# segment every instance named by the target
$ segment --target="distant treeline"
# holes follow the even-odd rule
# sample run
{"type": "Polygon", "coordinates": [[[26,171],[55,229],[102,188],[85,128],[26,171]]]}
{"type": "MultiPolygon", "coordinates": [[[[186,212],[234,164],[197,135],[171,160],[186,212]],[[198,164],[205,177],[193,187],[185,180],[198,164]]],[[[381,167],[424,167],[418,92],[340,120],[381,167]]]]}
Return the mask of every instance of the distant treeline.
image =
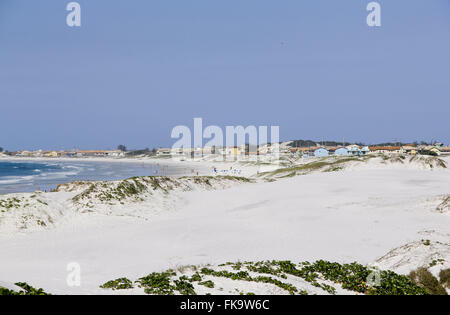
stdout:
{"type": "Polygon", "coordinates": [[[388,142],[375,144],[355,143],[344,142],[330,141],[323,141],[301,140],[294,140],[290,145],[293,147],[313,147],[318,145],[329,146],[347,146],[353,144],[359,145],[360,146],[364,146],[368,145],[373,146],[404,146],[413,144],[416,145],[430,145],[432,144],[424,141],[418,142],[419,141],[405,143],[401,142],[388,142]]]}
{"type": "MultiPolygon", "coordinates": [[[[343,142],[329,141],[321,141],[303,140],[294,140],[290,145],[293,147],[313,147],[318,145],[319,144],[325,146],[347,146],[354,143],[343,142]]],[[[361,143],[355,143],[362,146],[363,145],[365,145],[361,143]]]]}
{"type": "Polygon", "coordinates": [[[127,151],[125,152],[127,156],[131,156],[146,155],[156,155],[156,151],[157,151],[155,148],[151,150],[147,148],[146,149],[138,150],[133,150],[127,151]]]}

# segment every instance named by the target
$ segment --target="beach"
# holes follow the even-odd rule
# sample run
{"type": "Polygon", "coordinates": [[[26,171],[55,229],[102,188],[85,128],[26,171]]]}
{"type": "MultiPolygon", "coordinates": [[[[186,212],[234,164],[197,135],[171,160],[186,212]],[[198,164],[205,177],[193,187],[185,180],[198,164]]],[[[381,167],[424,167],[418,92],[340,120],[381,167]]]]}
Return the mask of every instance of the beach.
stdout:
{"type": "Polygon", "coordinates": [[[198,173],[202,175],[211,174],[211,169],[207,168],[203,165],[188,163],[177,163],[169,159],[162,160],[130,158],[32,158],[9,157],[7,158],[0,158],[0,167],[6,163],[10,163],[9,166],[18,169],[28,165],[26,174],[16,174],[12,173],[7,176],[0,176],[0,194],[20,192],[32,192],[36,190],[49,191],[56,188],[60,184],[76,181],[91,180],[118,180],[138,176],[186,176],[198,173]]]}
{"type": "MultiPolygon", "coordinates": [[[[430,269],[437,273],[439,268],[450,268],[450,216],[448,210],[436,211],[450,191],[450,172],[447,168],[437,169],[409,163],[382,164],[373,160],[364,164],[357,164],[336,172],[313,172],[303,175],[268,180],[259,179],[254,172],[249,183],[219,176],[201,182],[183,179],[158,183],[165,186],[165,192],[139,196],[142,200],[128,199],[114,205],[107,205],[101,198],[89,197],[77,203],[71,200],[85,188],[67,186],[61,191],[37,196],[50,205],[61,205],[67,213],[54,215],[55,222],[45,227],[31,225],[29,230],[11,228],[9,233],[0,233],[1,280],[10,283],[24,281],[56,294],[104,294],[121,293],[98,288],[104,282],[121,277],[135,279],[152,272],[189,265],[216,265],[230,261],[254,261],[278,259],[297,261],[311,261],[322,259],[344,263],[357,262],[395,271],[404,274],[439,257],[444,260],[443,264],[430,269]],[[82,282],[81,287],[69,287],[66,282],[67,264],[75,262],[81,266],[82,282]],[[409,244],[408,249],[385,259],[380,259],[388,253],[409,244]],[[422,240],[430,240],[431,246],[424,246],[422,240]],[[89,201],[95,206],[89,208],[89,201]]],[[[207,171],[213,163],[225,169],[226,163],[205,162],[204,167],[207,171]]],[[[138,289],[123,293],[142,294],[138,289]]]]}

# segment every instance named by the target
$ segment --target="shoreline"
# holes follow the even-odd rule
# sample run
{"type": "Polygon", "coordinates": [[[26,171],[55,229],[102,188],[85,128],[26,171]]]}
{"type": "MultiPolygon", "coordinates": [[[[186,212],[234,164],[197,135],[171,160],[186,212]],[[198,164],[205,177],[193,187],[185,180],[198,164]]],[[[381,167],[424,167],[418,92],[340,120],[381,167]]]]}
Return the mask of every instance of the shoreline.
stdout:
{"type": "MultiPolygon", "coordinates": [[[[404,274],[422,263],[430,264],[438,252],[450,263],[450,251],[443,244],[450,244],[450,236],[447,229],[450,218],[447,214],[434,211],[448,189],[449,178],[447,171],[425,172],[420,169],[360,169],[346,173],[316,173],[269,182],[242,183],[224,187],[214,184],[215,190],[196,182],[194,189],[153,193],[145,201],[125,200],[123,205],[109,206],[96,197],[97,193],[87,197],[82,205],[77,205],[73,213],[52,228],[8,234],[0,238],[0,255],[5,258],[3,264],[10,272],[2,281],[14,282],[23,281],[59,294],[108,294],[98,286],[121,275],[135,279],[150,273],[190,265],[218,264],[227,261],[252,261],[284,259],[295,261],[312,261],[320,259],[341,262],[357,261],[365,265],[372,264],[404,274]],[[83,273],[83,287],[71,289],[65,285],[66,264],[74,261],[80,263],[83,273]],[[38,267],[32,264],[32,257],[38,257],[46,263],[38,267]],[[394,249],[396,257],[377,261],[394,249]],[[394,267],[401,257],[408,257],[407,263],[394,267]],[[431,240],[431,246],[420,241],[431,240]],[[93,202],[94,208],[89,208],[89,202],[93,202]]],[[[36,203],[44,216],[53,213],[54,205],[65,205],[62,211],[68,211],[66,201],[83,192],[83,186],[73,192],[69,186],[67,191],[38,194],[38,198],[49,206],[36,203]]],[[[443,266],[437,265],[432,269],[435,273],[443,266]]]]}
{"type": "Polygon", "coordinates": [[[201,175],[210,175],[211,171],[206,164],[200,164],[186,163],[174,161],[141,159],[92,158],[26,158],[20,157],[6,158],[2,157],[0,162],[15,163],[32,163],[37,164],[35,172],[28,171],[17,176],[12,169],[9,176],[0,177],[0,195],[3,196],[16,193],[29,193],[37,190],[46,191],[55,189],[58,185],[81,181],[116,181],[138,176],[163,176],[178,177],[192,175],[196,174],[201,175]],[[58,165],[58,169],[51,171],[45,171],[45,164],[51,164],[58,165]]]}

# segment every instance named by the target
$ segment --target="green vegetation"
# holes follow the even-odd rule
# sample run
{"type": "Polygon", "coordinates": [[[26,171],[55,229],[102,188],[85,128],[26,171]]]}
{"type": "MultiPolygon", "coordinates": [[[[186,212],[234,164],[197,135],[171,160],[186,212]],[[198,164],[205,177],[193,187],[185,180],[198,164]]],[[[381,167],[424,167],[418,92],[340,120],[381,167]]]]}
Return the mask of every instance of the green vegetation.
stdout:
{"type": "Polygon", "coordinates": [[[199,285],[202,285],[209,288],[214,288],[214,286],[215,286],[213,281],[209,280],[201,282],[199,282],[199,285]]]}
{"type": "MultiPolygon", "coordinates": [[[[186,275],[177,276],[177,272],[170,270],[160,273],[153,273],[136,281],[146,294],[164,294],[171,295],[177,292],[181,294],[190,295],[196,294],[194,284],[215,290],[215,285],[212,279],[202,280],[203,277],[226,278],[235,281],[245,281],[259,283],[271,284],[286,291],[290,294],[298,294],[305,295],[309,293],[305,290],[300,290],[287,280],[293,277],[300,278],[314,286],[331,294],[336,294],[337,290],[329,283],[337,285],[346,290],[369,295],[422,295],[442,293],[442,292],[425,288],[422,284],[429,280],[417,282],[406,276],[399,275],[391,271],[385,271],[375,270],[356,263],[342,264],[320,260],[313,263],[305,262],[297,264],[287,261],[271,261],[226,263],[218,266],[219,270],[211,267],[204,267],[197,271],[190,277],[186,275]],[[371,280],[375,274],[376,281],[371,280]]],[[[440,281],[448,281],[449,276],[447,271],[440,281]]],[[[102,288],[116,287],[115,283],[111,281],[111,285],[105,284],[102,288]]],[[[236,289],[241,294],[245,294],[240,290],[236,289]]],[[[221,287],[216,289],[221,291],[221,287]]]]}
{"type": "MultiPolygon", "coordinates": [[[[227,181],[240,182],[251,182],[251,180],[245,177],[223,176],[211,177],[213,176],[199,176],[183,177],[178,179],[169,177],[159,176],[150,176],[148,177],[135,177],[116,182],[93,182],[81,193],[71,199],[76,203],[86,202],[85,206],[89,207],[93,207],[92,201],[97,200],[103,203],[111,204],[111,202],[122,202],[126,200],[143,201],[144,197],[152,195],[156,191],[161,191],[166,193],[177,188],[186,191],[193,190],[189,183],[193,183],[197,185],[202,185],[211,186],[215,182],[223,182],[227,181]]],[[[85,185],[85,183],[80,183],[80,185],[85,185]]]]}
{"type": "Polygon", "coordinates": [[[341,285],[343,289],[371,295],[422,295],[427,293],[417,286],[405,276],[398,275],[391,271],[375,271],[366,267],[356,263],[348,264],[339,264],[321,260],[311,264],[305,262],[299,272],[309,278],[316,280],[319,273],[325,279],[341,285]],[[366,282],[372,274],[378,274],[380,282],[376,284],[372,285],[366,282]]]}
{"type": "Polygon", "coordinates": [[[353,162],[364,162],[371,158],[375,157],[375,155],[366,156],[358,157],[354,156],[344,157],[337,157],[333,156],[327,157],[308,163],[301,165],[289,167],[281,168],[273,171],[261,173],[257,176],[264,177],[277,177],[281,178],[290,177],[298,175],[304,175],[315,171],[330,172],[334,172],[343,170],[346,163],[353,162]]]}
{"type": "Polygon", "coordinates": [[[21,207],[22,205],[23,198],[21,199],[15,198],[17,197],[11,197],[13,198],[1,199],[0,200],[0,211],[2,212],[6,212],[12,209],[17,209],[21,207]]]}
{"type": "Polygon", "coordinates": [[[436,277],[435,277],[425,268],[421,267],[416,270],[411,272],[408,277],[419,287],[424,289],[428,294],[435,295],[448,295],[445,289],[436,277]]]}
{"type": "Polygon", "coordinates": [[[18,292],[4,288],[0,287],[0,295],[49,295],[51,294],[45,292],[42,288],[37,289],[33,287],[26,283],[22,283],[18,282],[20,283],[15,283],[15,285],[23,289],[23,291],[18,292]]]}
{"type": "Polygon", "coordinates": [[[132,289],[133,287],[133,282],[130,280],[126,278],[120,278],[115,280],[109,281],[101,286],[99,287],[106,289],[119,290],[128,289],[132,289]]]}
{"type": "Polygon", "coordinates": [[[443,269],[445,270],[441,270],[439,275],[440,279],[440,284],[445,287],[449,289],[450,289],[450,269],[443,269]]]}
{"type": "Polygon", "coordinates": [[[163,295],[173,295],[175,288],[171,283],[171,277],[177,275],[173,270],[169,270],[161,273],[153,273],[145,277],[141,278],[137,281],[140,287],[143,287],[146,294],[163,295]]]}
{"type": "Polygon", "coordinates": [[[175,290],[179,291],[181,295],[196,295],[196,293],[194,289],[194,287],[189,281],[182,279],[178,279],[180,280],[174,280],[175,286],[175,290]]]}
{"type": "Polygon", "coordinates": [[[442,264],[446,261],[443,259],[435,259],[437,260],[433,260],[429,265],[429,267],[433,267],[439,264],[442,264]]]}

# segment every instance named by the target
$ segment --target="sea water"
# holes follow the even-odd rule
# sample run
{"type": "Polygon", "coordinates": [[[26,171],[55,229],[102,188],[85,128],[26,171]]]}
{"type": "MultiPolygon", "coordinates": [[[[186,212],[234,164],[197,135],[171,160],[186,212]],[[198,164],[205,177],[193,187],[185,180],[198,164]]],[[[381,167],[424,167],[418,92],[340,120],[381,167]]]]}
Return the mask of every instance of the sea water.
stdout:
{"type": "Polygon", "coordinates": [[[0,194],[23,192],[32,192],[38,189],[46,191],[56,188],[58,184],[75,181],[98,180],[120,180],[135,176],[167,176],[186,175],[191,172],[188,168],[177,166],[167,166],[157,163],[122,162],[116,161],[112,162],[104,161],[81,161],[77,160],[69,161],[24,161],[0,161],[0,194]]]}

